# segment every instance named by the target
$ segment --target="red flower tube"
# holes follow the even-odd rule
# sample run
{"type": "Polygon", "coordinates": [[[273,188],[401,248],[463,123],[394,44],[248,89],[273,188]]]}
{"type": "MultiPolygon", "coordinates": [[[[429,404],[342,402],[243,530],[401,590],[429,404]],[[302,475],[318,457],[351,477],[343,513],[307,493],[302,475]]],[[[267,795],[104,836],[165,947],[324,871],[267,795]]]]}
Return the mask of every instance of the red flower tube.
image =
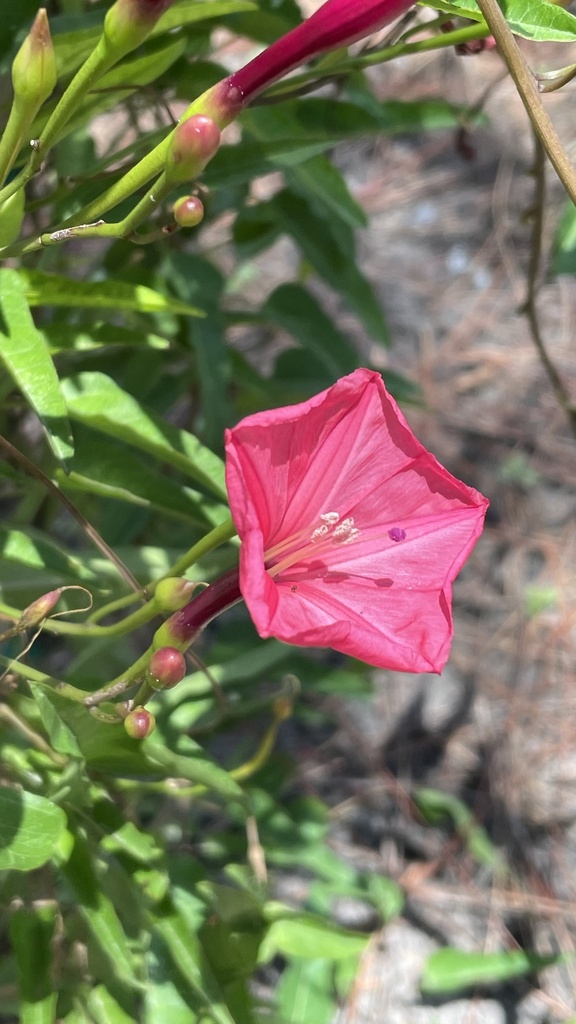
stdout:
{"type": "Polygon", "coordinates": [[[331,49],[357,41],[391,22],[413,6],[413,0],[328,0],[312,16],[273,43],[242,68],[218,83],[196,100],[189,109],[188,113],[200,112],[208,115],[222,128],[231,122],[258,93],[294,68],[331,49]]]}
{"type": "Polygon", "coordinates": [[[416,439],[378,374],[361,368],[305,403],[249,416],[226,434],[226,477],[232,514],[241,542],[239,587],[260,635],[299,645],[329,647],[379,667],[414,672],[441,671],[447,660],[452,636],[451,585],[480,534],[488,502],[483,496],[451,475],[416,439]]]}
{"type": "Polygon", "coordinates": [[[331,49],[352,43],[387,25],[413,6],[413,0],[327,0],[312,16],[272,44],[245,66],[230,77],[230,84],[240,89],[245,102],[251,100],[253,96],[295,67],[331,49]]]}

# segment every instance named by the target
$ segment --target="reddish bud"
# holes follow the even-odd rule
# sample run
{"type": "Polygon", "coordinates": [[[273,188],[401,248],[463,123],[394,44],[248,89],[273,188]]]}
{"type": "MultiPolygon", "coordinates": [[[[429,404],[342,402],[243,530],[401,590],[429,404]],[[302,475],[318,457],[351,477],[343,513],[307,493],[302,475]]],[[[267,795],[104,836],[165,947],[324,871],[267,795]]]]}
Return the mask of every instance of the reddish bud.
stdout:
{"type": "Polygon", "coordinates": [[[182,653],[174,647],[162,647],[154,652],[150,659],[147,678],[151,686],[156,690],[168,689],[179,683],[186,674],[187,669],[185,659],[182,653]]]}
{"type": "Polygon", "coordinates": [[[12,65],[12,81],[15,99],[26,109],[30,120],[43,103],[51,94],[56,84],[57,76],[54,50],[46,10],[40,7],[29,33],[19,50],[12,65]]]}
{"type": "Polygon", "coordinates": [[[229,571],[202,590],[180,610],[176,612],[160,626],[154,635],[152,643],[155,651],[167,646],[173,647],[180,651],[185,651],[210,621],[241,598],[239,583],[238,568],[229,571]]]}
{"type": "Polygon", "coordinates": [[[104,21],[104,37],[109,53],[116,60],[138,47],[147,37],[158,20],[171,4],[172,0],[117,0],[108,11],[104,21]]]}
{"type": "Polygon", "coordinates": [[[185,196],[177,200],[173,207],[173,214],[175,222],[179,227],[188,228],[196,227],[204,219],[204,207],[202,201],[196,196],[185,196]]]}
{"type": "Polygon", "coordinates": [[[177,183],[190,180],[197,176],[210,160],[219,147],[220,141],[220,131],[213,119],[203,114],[194,114],[179,123],[171,136],[166,165],[166,176],[170,182],[177,183]]]}
{"type": "Polygon", "coordinates": [[[38,625],[46,618],[57,603],[61,595],[63,588],[59,588],[43,595],[30,604],[22,613],[18,625],[21,629],[26,629],[34,627],[38,625]]]}
{"type": "Polygon", "coordinates": [[[192,596],[193,591],[198,584],[178,577],[171,577],[160,581],[156,586],[154,593],[154,599],[159,610],[163,612],[173,612],[178,610],[184,606],[192,596]]]}
{"type": "Polygon", "coordinates": [[[124,719],[124,727],[129,736],[135,739],[144,739],[152,733],[155,727],[156,721],[154,716],[142,706],[134,708],[124,719]]]}

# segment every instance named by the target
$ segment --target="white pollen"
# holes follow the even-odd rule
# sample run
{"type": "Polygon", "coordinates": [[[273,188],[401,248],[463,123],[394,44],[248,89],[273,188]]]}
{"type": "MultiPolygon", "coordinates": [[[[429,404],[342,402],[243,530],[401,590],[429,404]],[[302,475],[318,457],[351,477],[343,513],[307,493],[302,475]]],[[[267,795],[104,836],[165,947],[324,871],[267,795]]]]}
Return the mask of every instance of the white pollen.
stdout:
{"type": "Polygon", "coordinates": [[[334,525],[338,522],[340,517],[338,512],[329,512],[322,514],[318,517],[329,525],[334,525]]]}
{"type": "Polygon", "coordinates": [[[314,543],[329,532],[329,526],[324,524],[324,525],[315,528],[312,533],[310,537],[310,542],[314,543]]]}

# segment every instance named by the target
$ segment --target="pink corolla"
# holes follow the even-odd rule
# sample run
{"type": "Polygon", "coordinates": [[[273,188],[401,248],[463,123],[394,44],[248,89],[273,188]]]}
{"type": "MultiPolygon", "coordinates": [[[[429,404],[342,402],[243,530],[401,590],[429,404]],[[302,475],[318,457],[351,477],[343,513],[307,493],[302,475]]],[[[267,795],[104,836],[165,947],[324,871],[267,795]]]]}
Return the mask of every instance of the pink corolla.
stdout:
{"type": "Polygon", "coordinates": [[[481,494],[452,476],[416,439],[378,373],[360,368],[307,402],[249,416],[226,434],[226,477],[232,516],[241,541],[239,587],[259,634],[297,645],[329,647],[379,667],[414,672],[441,671],[448,658],[452,634],[451,584],[480,535],[488,503],[481,494]]]}

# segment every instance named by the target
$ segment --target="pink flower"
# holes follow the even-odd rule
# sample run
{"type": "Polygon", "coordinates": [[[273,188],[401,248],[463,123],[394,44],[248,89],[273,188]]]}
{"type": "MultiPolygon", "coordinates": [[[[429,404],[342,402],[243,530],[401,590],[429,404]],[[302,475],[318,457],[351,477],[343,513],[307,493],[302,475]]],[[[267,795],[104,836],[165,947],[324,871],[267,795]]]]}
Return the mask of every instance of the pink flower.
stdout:
{"type": "Polygon", "coordinates": [[[327,0],[312,16],[275,42],[239,71],[231,76],[231,83],[239,88],[246,101],[262,89],[295,67],[331,49],[349,44],[362,38],[390,23],[414,5],[412,0],[327,0]]]}
{"type": "Polygon", "coordinates": [[[452,634],[451,584],[480,535],[488,502],[482,495],[453,477],[415,438],[378,373],[360,368],[317,396],[301,404],[248,416],[226,434],[226,477],[233,518],[242,543],[240,558],[240,590],[260,635],[303,646],[326,646],[380,667],[413,672],[441,670],[447,661],[452,634]]]}

